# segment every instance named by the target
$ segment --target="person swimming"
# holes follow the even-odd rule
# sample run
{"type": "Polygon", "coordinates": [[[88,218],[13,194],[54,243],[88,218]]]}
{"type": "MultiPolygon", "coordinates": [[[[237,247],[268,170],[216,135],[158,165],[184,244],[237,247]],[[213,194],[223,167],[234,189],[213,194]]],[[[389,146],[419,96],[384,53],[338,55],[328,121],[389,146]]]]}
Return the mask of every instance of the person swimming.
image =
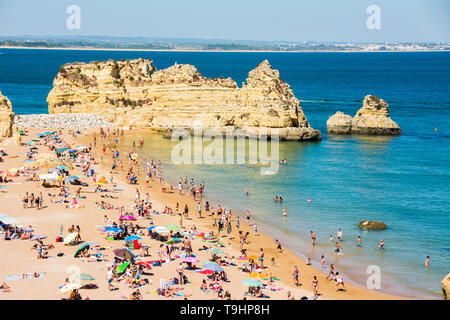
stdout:
{"type": "Polygon", "coordinates": [[[248,188],[245,188],[244,193],[244,195],[248,196],[249,195],[248,188]]]}

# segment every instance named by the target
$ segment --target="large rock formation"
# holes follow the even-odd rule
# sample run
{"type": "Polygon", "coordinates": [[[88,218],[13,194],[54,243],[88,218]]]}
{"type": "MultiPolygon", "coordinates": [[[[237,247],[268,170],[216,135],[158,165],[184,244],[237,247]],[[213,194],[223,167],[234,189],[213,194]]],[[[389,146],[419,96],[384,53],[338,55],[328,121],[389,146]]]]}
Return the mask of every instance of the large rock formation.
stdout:
{"type": "Polygon", "coordinates": [[[254,70],[250,71],[246,82],[240,89],[232,78],[205,78],[193,65],[176,65],[157,71],[151,60],[138,59],[126,61],[109,61],[85,63],[74,63],[63,65],[54,80],[54,86],[48,95],[49,113],[96,113],[116,125],[144,127],[165,131],[176,128],[194,128],[199,120],[203,128],[216,128],[222,130],[239,128],[244,130],[246,135],[257,134],[259,128],[268,129],[268,135],[273,128],[280,129],[280,138],[288,140],[321,140],[320,131],[311,128],[300,106],[299,100],[295,97],[289,85],[279,78],[279,71],[272,69],[267,59],[259,64],[254,70]]]}
{"type": "Polygon", "coordinates": [[[14,119],[15,115],[12,111],[12,106],[10,100],[6,97],[2,95],[0,90],[0,142],[8,138],[14,137],[12,138],[16,143],[21,144],[21,140],[20,135],[17,128],[14,124],[14,119]]]}
{"type": "Polygon", "coordinates": [[[327,133],[344,134],[358,134],[381,135],[394,135],[401,134],[401,129],[389,116],[389,111],[387,102],[373,95],[367,95],[364,99],[362,108],[358,110],[353,118],[340,112],[338,112],[327,120],[327,133]]]}
{"type": "Polygon", "coordinates": [[[441,282],[442,289],[443,291],[444,299],[446,300],[450,300],[450,274],[446,275],[441,282]]]}

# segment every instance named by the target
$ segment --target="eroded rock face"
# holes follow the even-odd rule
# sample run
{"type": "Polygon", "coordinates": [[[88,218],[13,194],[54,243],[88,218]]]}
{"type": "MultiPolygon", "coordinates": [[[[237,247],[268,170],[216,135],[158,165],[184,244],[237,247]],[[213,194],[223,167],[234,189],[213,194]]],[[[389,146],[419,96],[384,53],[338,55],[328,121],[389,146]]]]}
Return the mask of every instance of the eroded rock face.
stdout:
{"type": "Polygon", "coordinates": [[[364,98],[362,107],[358,110],[353,118],[340,112],[338,112],[327,120],[327,129],[328,133],[343,134],[357,134],[380,135],[394,135],[401,134],[401,128],[389,117],[389,111],[387,102],[373,95],[368,95],[364,98]]]}
{"type": "Polygon", "coordinates": [[[441,281],[441,284],[443,292],[444,298],[446,300],[450,300],[450,274],[446,275],[448,276],[443,277],[445,278],[441,281]]]}
{"type": "Polygon", "coordinates": [[[177,128],[194,128],[198,123],[204,128],[216,128],[224,132],[229,127],[255,133],[261,128],[272,129],[281,129],[280,138],[287,140],[321,140],[320,132],[310,127],[297,99],[294,95],[289,85],[280,79],[278,71],[273,69],[266,59],[249,73],[246,83],[240,89],[232,78],[205,78],[193,65],[176,65],[158,71],[153,65],[151,60],[137,59],[126,61],[109,61],[85,63],[73,63],[62,66],[53,83],[54,87],[48,95],[49,113],[96,113],[113,124],[149,128],[164,131],[177,128]]]}
{"type": "Polygon", "coordinates": [[[0,142],[4,141],[5,139],[12,138],[15,143],[21,144],[21,140],[20,135],[17,128],[14,124],[14,119],[15,115],[12,111],[12,106],[10,100],[6,97],[2,95],[0,90],[0,142]]]}

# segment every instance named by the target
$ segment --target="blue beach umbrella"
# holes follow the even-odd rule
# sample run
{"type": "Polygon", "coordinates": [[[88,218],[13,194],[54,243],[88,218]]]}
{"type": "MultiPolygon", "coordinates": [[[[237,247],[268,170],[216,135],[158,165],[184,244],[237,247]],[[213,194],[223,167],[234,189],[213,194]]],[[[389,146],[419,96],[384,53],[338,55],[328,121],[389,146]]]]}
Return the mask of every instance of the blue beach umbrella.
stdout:
{"type": "Polygon", "coordinates": [[[78,278],[83,281],[92,281],[96,279],[92,276],[88,274],[80,274],[76,276],[78,277],[76,278],[78,278]]]}
{"type": "Polygon", "coordinates": [[[112,227],[108,227],[110,228],[107,228],[103,231],[106,233],[117,233],[121,231],[121,229],[112,227]]]}
{"type": "Polygon", "coordinates": [[[39,137],[44,137],[45,135],[41,133],[40,133],[35,134],[39,137]]]}
{"type": "Polygon", "coordinates": [[[77,176],[68,176],[70,177],[66,178],[66,181],[74,181],[79,179],[79,177],[77,176]]]}
{"type": "Polygon", "coordinates": [[[152,226],[146,229],[149,230],[154,230],[152,229],[156,228],[156,226],[152,226]]]}
{"type": "Polygon", "coordinates": [[[216,272],[220,272],[224,271],[224,269],[216,263],[214,262],[210,262],[203,265],[203,268],[216,272]]]}
{"type": "Polygon", "coordinates": [[[52,135],[52,132],[45,132],[44,135],[52,135]]]}
{"type": "Polygon", "coordinates": [[[129,241],[138,240],[142,239],[141,237],[133,235],[131,235],[124,239],[124,241],[128,242],[129,241]]]}
{"type": "Polygon", "coordinates": [[[61,166],[57,166],[56,169],[65,170],[69,169],[65,166],[63,165],[59,165],[61,166]]]}

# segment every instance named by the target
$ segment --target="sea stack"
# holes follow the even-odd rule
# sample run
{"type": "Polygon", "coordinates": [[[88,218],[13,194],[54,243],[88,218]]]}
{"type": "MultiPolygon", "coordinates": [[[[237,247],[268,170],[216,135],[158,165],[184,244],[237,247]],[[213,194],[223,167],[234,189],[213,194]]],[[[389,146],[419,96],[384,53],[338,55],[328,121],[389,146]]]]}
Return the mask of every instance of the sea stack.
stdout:
{"type": "Polygon", "coordinates": [[[327,120],[327,132],[335,134],[353,134],[376,135],[396,135],[401,134],[401,128],[390,118],[389,114],[388,103],[374,95],[368,95],[364,98],[362,107],[358,110],[353,118],[341,112],[338,112],[327,120]]]}
{"type": "Polygon", "coordinates": [[[21,145],[21,138],[17,128],[14,123],[15,115],[12,110],[12,105],[10,101],[7,97],[2,95],[0,90],[0,143],[7,139],[12,137],[17,144],[21,145]]]}
{"type": "Polygon", "coordinates": [[[47,98],[49,113],[95,113],[117,126],[129,126],[154,129],[164,133],[179,128],[192,129],[200,123],[203,129],[214,128],[223,133],[238,130],[246,136],[254,136],[265,130],[269,136],[276,133],[272,129],[278,129],[280,140],[304,141],[321,139],[320,131],[310,127],[298,100],[294,95],[289,85],[280,78],[278,70],[273,69],[267,60],[260,63],[254,70],[250,71],[246,82],[240,89],[232,78],[205,78],[193,65],[185,64],[174,65],[165,69],[157,70],[152,61],[141,59],[122,61],[111,60],[100,62],[66,64],[61,67],[53,82],[53,87],[47,98]]]}

